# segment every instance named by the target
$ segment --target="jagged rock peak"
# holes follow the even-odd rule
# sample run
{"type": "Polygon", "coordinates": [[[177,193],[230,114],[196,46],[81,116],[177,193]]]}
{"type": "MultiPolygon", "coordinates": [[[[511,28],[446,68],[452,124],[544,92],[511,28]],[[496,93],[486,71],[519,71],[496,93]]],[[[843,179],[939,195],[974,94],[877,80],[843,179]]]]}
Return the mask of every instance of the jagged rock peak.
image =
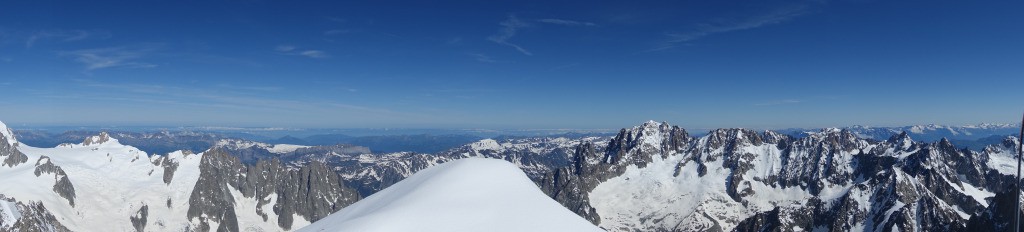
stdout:
{"type": "Polygon", "coordinates": [[[13,167],[17,165],[28,161],[28,157],[16,148],[20,145],[19,144],[11,130],[4,124],[0,121],[0,166],[6,166],[13,167]]]}
{"type": "Polygon", "coordinates": [[[955,148],[951,141],[944,137],[938,142],[938,144],[939,146],[945,148],[955,148]]]}
{"type": "Polygon", "coordinates": [[[763,138],[764,142],[777,144],[783,141],[791,139],[791,137],[787,135],[783,134],[770,130],[765,130],[763,133],[763,138]]]}
{"type": "Polygon", "coordinates": [[[990,144],[984,148],[983,152],[988,153],[997,153],[1011,151],[1015,155],[1012,157],[1016,157],[1017,149],[1019,149],[1019,139],[1015,136],[1006,136],[1001,142],[997,144],[990,144]]]}
{"type": "Polygon", "coordinates": [[[111,138],[109,134],[106,132],[100,132],[100,134],[93,136],[88,137],[84,140],[82,144],[86,146],[97,144],[102,144],[116,139],[111,138]]]}
{"type": "Polygon", "coordinates": [[[666,122],[658,122],[654,120],[649,120],[637,127],[640,128],[644,128],[657,129],[670,127],[670,125],[666,122]]]}
{"type": "Polygon", "coordinates": [[[896,144],[901,144],[912,143],[913,141],[909,135],[906,131],[902,131],[898,134],[896,134],[892,136],[887,140],[889,143],[896,144]]]}
{"type": "Polygon", "coordinates": [[[761,134],[752,130],[740,128],[721,128],[710,131],[706,136],[705,145],[713,149],[729,144],[738,145],[744,144],[757,145],[761,145],[764,141],[761,134]]]}
{"type": "MultiPolygon", "coordinates": [[[[834,148],[839,148],[843,150],[849,150],[863,147],[867,145],[867,141],[859,137],[848,129],[832,128],[825,128],[818,132],[810,133],[808,137],[802,138],[800,139],[801,143],[800,144],[805,146],[819,144],[834,148]]],[[[909,140],[908,146],[913,144],[913,142],[909,140]]]]}
{"type": "Polygon", "coordinates": [[[1018,138],[1014,136],[1009,136],[1005,138],[1004,138],[1001,144],[1005,147],[1010,148],[1015,148],[1020,146],[1020,142],[1018,138]]]}
{"type": "Polygon", "coordinates": [[[632,149],[642,145],[646,145],[652,148],[656,147],[660,147],[664,149],[672,149],[671,144],[688,140],[689,136],[685,129],[671,125],[666,122],[658,122],[651,120],[630,129],[622,129],[613,141],[627,143],[629,148],[632,149]]]}
{"type": "Polygon", "coordinates": [[[213,146],[217,148],[222,148],[232,150],[236,150],[245,149],[253,147],[266,148],[271,147],[271,145],[266,143],[245,140],[237,139],[221,139],[216,142],[217,143],[213,146]]]}

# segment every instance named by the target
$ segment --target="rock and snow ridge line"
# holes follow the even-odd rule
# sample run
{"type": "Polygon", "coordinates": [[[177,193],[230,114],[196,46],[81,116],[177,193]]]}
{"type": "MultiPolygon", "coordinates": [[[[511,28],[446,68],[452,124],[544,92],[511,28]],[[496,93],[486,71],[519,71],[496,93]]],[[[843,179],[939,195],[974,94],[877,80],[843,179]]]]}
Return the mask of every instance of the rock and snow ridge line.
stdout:
{"type": "MultiPolygon", "coordinates": [[[[967,213],[971,214],[986,206],[980,200],[999,190],[1002,181],[988,172],[1014,156],[1006,152],[1017,144],[999,146],[1006,148],[977,153],[959,151],[941,143],[928,144],[897,138],[893,142],[867,141],[849,137],[841,130],[826,130],[813,137],[796,139],[773,133],[734,129],[715,130],[707,136],[693,138],[665,123],[647,123],[636,128],[628,129],[606,144],[583,141],[572,145],[575,149],[565,154],[570,166],[582,166],[568,173],[580,172],[582,178],[603,189],[627,189],[624,196],[662,197],[671,194],[690,193],[673,190],[679,180],[684,185],[697,181],[709,186],[709,191],[693,194],[693,212],[701,212],[712,217],[697,214],[679,218],[666,214],[656,213],[647,216],[658,217],[668,216],[669,221],[693,223],[681,225],[694,226],[703,223],[725,229],[742,224],[741,219],[762,216],[772,218],[761,210],[777,211],[779,216],[791,212],[807,212],[830,208],[826,205],[844,205],[854,210],[842,213],[853,215],[881,212],[878,224],[913,221],[915,214],[906,206],[913,206],[914,201],[924,199],[931,205],[947,205],[959,207],[955,211],[943,206],[941,214],[962,217],[967,213]],[[900,181],[896,184],[918,189],[919,183],[929,183],[926,188],[938,188],[943,194],[921,194],[921,198],[909,197],[910,191],[875,196],[869,191],[861,191],[867,202],[847,193],[853,185],[864,183],[886,183],[878,180],[896,177],[920,179],[916,181],[900,181]],[[815,197],[826,206],[808,205],[794,206],[779,203],[792,201],[774,201],[772,194],[785,192],[773,189],[796,190],[807,194],[789,194],[815,197]],[[619,178],[616,183],[637,184],[637,188],[607,186],[610,180],[587,175],[606,172],[609,178],[619,178]],[[879,207],[870,207],[875,199],[887,199],[900,198],[900,204],[890,201],[878,203],[879,207]],[[958,197],[968,195],[969,199],[935,198],[940,195],[958,197]],[[712,218],[725,215],[734,222],[720,221],[712,218]],[[885,171],[895,164],[903,165],[899,171],[885,171]],[[717,203],[737,201],[750,207],[717,203]],[[659,192],[652,186],[659,186],[670,191],[659,192]],[[644,189],[656,190],[645,193],[633,191],[644,189]],[[754,198],[763,198],[769,201],[750,201],[754,198]],[[831,199],[852,199],[841,203],[831,199]],[[882,168],[873,170],[868,163],[882,168]],[[850,182],[837,181],[843,179],[854,179],[850,182]],[[581,149],[589,144],[590,149],[581,149]]],[[[517,156],[525,159],[513,159],[520,165],[534,163],[532,158],[512,149],[521,145],[510,144],[514,146],[485,146],[452,153],[451,158],[482,156],[508,159],[517,156]]],[[[449,160],[414,163],[396,155],[393,166],[411,174],[423,167],[449,160]]],[[[635,228],[643,228],[642,218],[621,217],[601,213],[602,223],[641,221],[635,228]]],[[[818,225],[794,221],[780,223],[810,230],[818,225]]],[[[862,218],[845,222],[850,223],[828,228],[842,229],[846,226],[866,226],[862,218]]],[[[363,159],[360,155],[360,161],[372,166],[380,166],[382,159],[363,159]]],[[[618,211],[599,204],[609,200],[594,202],[599,212],[618,211]]],[[[683,207],[671,212],[687,212],[690,207],[683,207]]],[[[950,224],[962,223],[962,219],[951,219],[950,224]]],[[[863,187],[867,190],[878,188],[873,184],[863,187]]],[[[573,188],[565,188],[563,193],[572,193],[573,188]]],[[[576,195],[594,195],[577,191],[576,195]]],[[[878,226],[893,228],[896,224],[878,226]]],[[[561,167],[553,165],[533,167],[561,167]]],[[[378,176],[382,178],[392,178],[396,176],[378,176]]],[[[832,216],[816,215],[824,219],[832,216]]],[[[638,207],[642,209],[657,209],[650,207],[638,207]]]]}
{"type": "Polygon", "coordinates": [[[322,165],[311,164],[291,170],[272,160],[251,165],[219,166],[224,159],[212,162],[209,151],[196,154],[185,151],[179,151],[164,155],[149,155],[133,147],[120,144],[116,139],[103,133],[84,139],[82,143],[61,145],[53,148],[37,148],[19,144],[13,146],[0,138],[0,160],[22,153],[31,163],[21,161],[0,169],[0,195],[18,211],[5,210],[1,214],[0,231],[14,230],[73,231],[170,231],[220,229],[221,225],[235,225],[228,231],[286,231],[304,226],[355,201],[358,197],[353,190],[345,190],[337,175],[322,165]],[[224,217],[212,218],[214,211],[209,214],[190,215],[191,210],[200,212],[192,199],[216,199],[220,202],[231,202],[218,209],[231,209],[224,217]],[[213,178],[210,186],[197,184],[204,170],[221,170],[224,174],[213,178]],[[73,195],[64,198],[58,189],[64,183],[74,183],[73,195]],[[221,186],[208,189],[222,194],[195,194],[199,189],[211,186],[221,186]]]}
{"type": "MultiPolygon", "coordinates": [[[[944,223],[951,229],[963,229],[969,216],[986,209],[986,199],[1012,183],[1012,177],[992,171],[993,163],[1015,155],[1003,152],[1017,147],[1015,142],[1005,142],[981,152],[957,149],[947,140],[931,143],[915,142],[895,136],[888,141],[875,141],[859,138],[848,130],[839,129],[823,130],[804,138],[795,138],[770,131],[761,133],[742,129],[719,129],[699,137],[688,137],[680,128],[661,123],[650,122],[623,131],[608,146],[580,145],[573,158],[574,164],[546,176],[540,183],[548,193],[574,211],[610,230],[720,230],[769,228],[849,230],[867,222],[883,230],[906,228],[916,220],[944,223]],[[904,189],[892,192],[876,191],[865,193],[867,199],[901,199],[900,208],[892,202],[874,202],[894,211],[874,210],[870,201],[850,201],[850,188],[867,183],[863,188],[872,189],[897,177],[913,180],[900,182],[904,189]],[[819,212],[800,220],[785,221],[788,212],[819,212]],[[927,212],[911,206],[931,205],[927,212]],[[881,212],[880,216],[856,216],[881,212]],[[771,224],[756,224],[772,220],[780,222],[771,224]],[[755,218],[762,221],[745,221],[755,218]]],[[[932,224],[912,227],[925,230],[934,229],[932,224]]]]}

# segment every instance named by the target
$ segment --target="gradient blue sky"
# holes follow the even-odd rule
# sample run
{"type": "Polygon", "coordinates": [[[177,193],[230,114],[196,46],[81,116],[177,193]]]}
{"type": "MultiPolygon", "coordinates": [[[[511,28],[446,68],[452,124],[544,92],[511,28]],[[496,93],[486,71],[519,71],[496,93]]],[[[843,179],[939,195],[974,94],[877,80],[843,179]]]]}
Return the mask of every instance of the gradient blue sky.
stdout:
{"type": "Polygon", "coordinates": [[[693,128],[738,127],[767,128],[863,125],[956,124],[1015,121],[1024,109],[1024,5],[1024,1],[696,1],[583,3],[578,1],[508,1],[436,2],[368,1],[363,3],[324,1],[2,1],[0,9],[0,120],[13,125],[135,125],[336,127],[525,128],[619,128],[654,119],[693,128]]]}

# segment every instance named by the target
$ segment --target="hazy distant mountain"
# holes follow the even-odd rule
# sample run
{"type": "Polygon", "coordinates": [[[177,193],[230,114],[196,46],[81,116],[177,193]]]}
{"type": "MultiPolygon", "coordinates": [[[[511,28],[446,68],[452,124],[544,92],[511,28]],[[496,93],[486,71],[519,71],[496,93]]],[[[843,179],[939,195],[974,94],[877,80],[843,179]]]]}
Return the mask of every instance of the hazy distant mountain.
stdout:
{"type": "Polygon", "coordinates": [[[326,134],[322,135],[314,135],[300,139],[295,137],[288,136],[266,142],[276,144],[292,144],[316,146],[320,145],[351,144],[360,146],[369,147],[378,152],[397,152],[406,151],[410,152],[431,153],[439,152],[454,147],[482,139],[481,137],[469,135],[431,135],[427,134],[405,135],[392,135],[360,136],[356,137],[338,134],[326,134]]]}
{"type": "MultiPolygon", "coordinates": [[[[227,135],[216,133],[185,131],[134,132],[118,131],[106,131],[110,136],[118,140],[123,144],[130,145],[152,154],[164,154],[180,150],[202,151],[208,149],[220,139],[234,138],[227,135]]],[[[42,131],[32,130],[15,130],[14,133],[25,144],[36,147],[53,147],[67,143],[77,143],[89,137],[100,133],[100,131],[68,131],[58,134],[50,134],[42,131]]]]}
{"type": "MultiPolygon", "coordinates": [[[[930,124],[926,125],[920,125],[897,127],[880,127],[854,126],[845,128],[860,137],[878,140],[883,140],[901,132],[906,132],[918,140],[931,142],[938,141],[944,138],[952,140],[976,140],[998,135],[998,136],[1017,135],[1020,131],[1020,124],[983,124],[959,126],[949,126],[943,125],[930,124]]],[[[819,129],[797,131],[799,133],[813,132],[819,129]]],[[[799,136],[800,134],[793,134],[799,136]]]]}

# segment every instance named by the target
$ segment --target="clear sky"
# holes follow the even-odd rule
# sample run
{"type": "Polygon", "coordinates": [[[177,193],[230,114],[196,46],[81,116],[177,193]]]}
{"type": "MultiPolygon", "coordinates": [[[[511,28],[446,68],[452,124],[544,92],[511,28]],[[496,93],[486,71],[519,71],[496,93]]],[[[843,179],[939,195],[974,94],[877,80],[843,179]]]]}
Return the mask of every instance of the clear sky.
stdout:
{"type": "Polygon", "coordinates": [[[417,1],[51,1],[0,1],[0,120],[13,125],[149,125],[305,127],[534,128],[615,128],[631,126],[650,119],[696,128],[735,127],[771,128],[876,125],[1007,123],[1019,119],[1024,107],[1024,1],[633,1],[569,2],[541,1],[479,1],[451,2],[417,1]]]}

